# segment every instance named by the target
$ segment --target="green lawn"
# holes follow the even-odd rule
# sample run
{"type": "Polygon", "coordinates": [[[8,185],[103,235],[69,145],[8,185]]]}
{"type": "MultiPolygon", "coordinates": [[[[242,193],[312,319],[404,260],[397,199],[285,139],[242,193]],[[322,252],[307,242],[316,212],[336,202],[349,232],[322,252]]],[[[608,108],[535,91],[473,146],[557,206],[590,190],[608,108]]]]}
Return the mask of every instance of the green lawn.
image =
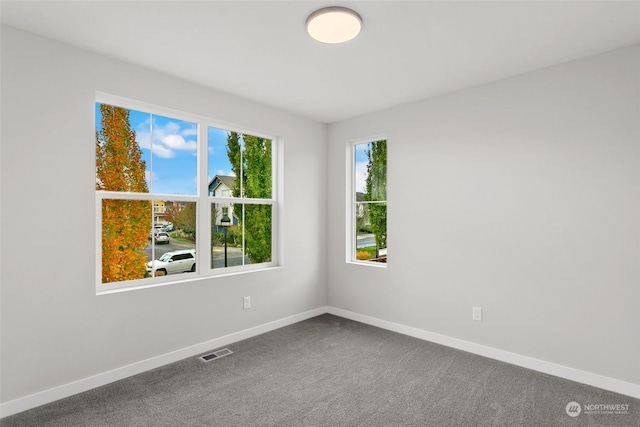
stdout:
{"type": "Polygon", "coordinates": [[[174,232],[170,234],[170,236],[171,238],[179,242],[188,243],[194,243],[194,239],[190,239],[180,235],[179,234],[178,232],[174,232]]]}

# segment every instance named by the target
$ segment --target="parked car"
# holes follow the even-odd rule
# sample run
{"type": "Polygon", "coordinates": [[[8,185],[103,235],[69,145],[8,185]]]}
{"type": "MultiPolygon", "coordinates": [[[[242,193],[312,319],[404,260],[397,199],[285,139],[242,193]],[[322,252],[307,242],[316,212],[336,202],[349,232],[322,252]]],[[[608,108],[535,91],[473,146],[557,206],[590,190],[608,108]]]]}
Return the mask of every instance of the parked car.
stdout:
{"type": "Polygon", "coordinates": [[[154,235],[154,242],[157,244],[163,243],[167,244],[170,243],[170,238],[167,232],[156,232],[154,235]]]}
{"type": "Polygon", "coordinates": [[[154,224],[153,228],[150,231],[148,239],[152,239],[155,234],[159,232],[165,232],[165,226],[162,224],[154,224]]]}
{"type": "Polygon", "coordinates": [[[164,228],[166,232],[174,231],[175,227],[174,227],[173,223],[169,222],[170,223],[165,224],[164,228]]]}
{"type": "Polygon", "coordinates": [[[173,273],[184,272],[195,272],[196,268],[195,249],[189,249],[187,250],[182,250],[164,253],[159,259],[154,261],[150,261],[146,264],[148,273],[151,274],[155,264],[156,276],[160,276],[173,273]]]}

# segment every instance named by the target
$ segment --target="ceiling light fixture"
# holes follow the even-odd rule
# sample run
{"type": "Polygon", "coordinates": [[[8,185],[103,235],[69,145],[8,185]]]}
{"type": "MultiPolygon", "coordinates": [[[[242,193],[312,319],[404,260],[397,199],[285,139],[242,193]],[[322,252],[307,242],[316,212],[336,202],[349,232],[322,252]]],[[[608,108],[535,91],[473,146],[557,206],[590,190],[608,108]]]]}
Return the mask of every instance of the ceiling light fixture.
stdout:
{"type": "Polygon", "coordinates": [[[320,42],[330,44],[342,43],[350,40],[354,38],[360,33],[362,26],[362,19],[360,15],[353,10],[343,7],[334,6],[320,9],[314,12],[307,18],[306,27],[308,34],[314,39],[320,42]]]}

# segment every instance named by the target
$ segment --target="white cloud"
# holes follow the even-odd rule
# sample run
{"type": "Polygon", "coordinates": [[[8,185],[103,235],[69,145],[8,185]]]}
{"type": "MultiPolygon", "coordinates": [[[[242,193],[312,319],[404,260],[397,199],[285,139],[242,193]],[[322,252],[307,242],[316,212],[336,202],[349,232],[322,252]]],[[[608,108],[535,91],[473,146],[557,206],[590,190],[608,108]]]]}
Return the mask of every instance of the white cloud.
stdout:
{"type": "MultiPolygon", "coordinates": [[[[236,176],[234,172],[232,171],[226,172],[222,169],[220,169],[216,171],[216,175],[223,176],[230,176],[234,177],[236,176]]],[[[211,177],[208,179],[210,180],[213,178],[211,177]]]]}
{"type": "Polygon", "coordinates": [[[137,126],[135,130],[136,134],[136,141],[140,148],[146,149],[150,149],[150,143],[149,132],[150,122],[148,118],[137,124],[137,126]]]}
{"type": "Polygon", "coordinates": [[[157,155],[158,157],[165,158],[171,158],[175,156],[174,152],[170,149],[160,144],[158,144],[154,142],[153,147],[153,154],[157,155]]]}
{"type": "Polygon", "coordinates": [[[150,149],[150,143],[149,132],[141,131],[136,131],[136,141],[141,149],[150,149]]]}
{"type": "Polygon", "coordinates": [[[155,125],[153,131],[153,143],[150,145],[149,121],[147,120],[139,124],[136,130],[136,141],[141,149],[150,149],[153,144],[153,153],[163,158],[170,158],[175,157],[175,151],[190,151],[197,155],[197,143],[195,139],[188,139],[196,135],[196,130],[192,128],[180,129],[180,125],[174,122],[170,122],[163,126],[155,125]]]}
{"type": "Polygon", "coordinates": [[[165,146],[170,149],[177,150],[194,151],[197,149],[197,145],[196,141],[186,141],[182,135],[176,134],[171,134],[163,136],[160,140],[165,146]]]}
{"type": "Polygon", "coordinates": [[[178,123],[174,122],[169,122],[163,127],[159,126],[161,125],[156,124],[154,131],[157,129],[168,133],[178,133],[180,129],[180,125],[178,123]]]}

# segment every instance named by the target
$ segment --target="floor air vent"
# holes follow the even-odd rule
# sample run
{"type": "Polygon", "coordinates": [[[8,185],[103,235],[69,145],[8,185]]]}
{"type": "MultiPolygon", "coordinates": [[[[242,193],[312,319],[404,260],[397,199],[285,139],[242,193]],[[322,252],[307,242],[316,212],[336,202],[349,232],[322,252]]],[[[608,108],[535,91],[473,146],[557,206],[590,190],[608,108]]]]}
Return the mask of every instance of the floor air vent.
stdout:
{"type": "Polygon", "coordinates": [[[225,349],[218,350],[214,352],[209,353],[199,357],[202,361],[207,362],[232,354],[234,353],[227,348],[223,348],[225,349]]]}

